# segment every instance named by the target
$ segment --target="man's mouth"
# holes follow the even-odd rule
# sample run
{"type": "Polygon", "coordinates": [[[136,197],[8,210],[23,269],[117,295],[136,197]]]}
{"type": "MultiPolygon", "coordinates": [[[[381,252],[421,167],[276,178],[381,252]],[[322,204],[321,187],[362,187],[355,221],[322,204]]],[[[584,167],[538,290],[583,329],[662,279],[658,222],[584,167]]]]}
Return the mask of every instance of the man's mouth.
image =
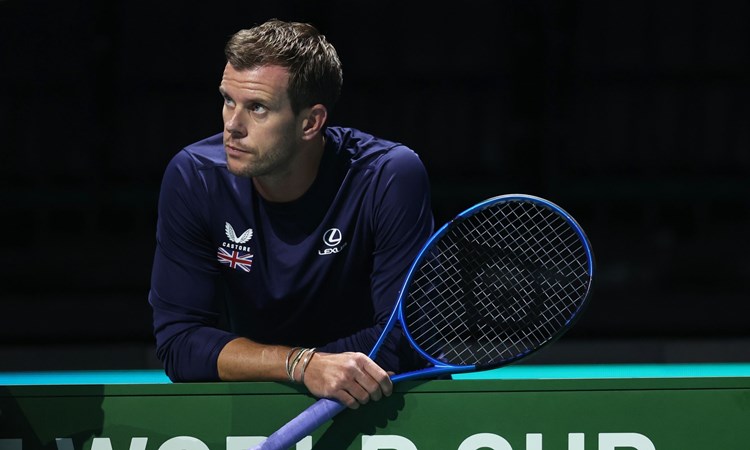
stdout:
{"type": "Polygon", "coordinates": [[[250,151],[230,144],[226,144],[225,147],[228,153],[250,153],[250,151]]]}

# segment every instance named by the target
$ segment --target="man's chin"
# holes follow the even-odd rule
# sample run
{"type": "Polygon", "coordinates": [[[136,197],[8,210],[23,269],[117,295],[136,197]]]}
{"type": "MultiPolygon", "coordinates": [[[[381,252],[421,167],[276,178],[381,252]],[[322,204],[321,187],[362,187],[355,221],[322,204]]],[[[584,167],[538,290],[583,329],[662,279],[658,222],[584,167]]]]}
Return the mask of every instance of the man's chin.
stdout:
{"type": "Polygon", "coordinates": [[[227,170],[233,175],[240,177],[245,177],[249,178],[251,176],[245,167],[234,162],[229,159],[227,161],[227,170]]]}

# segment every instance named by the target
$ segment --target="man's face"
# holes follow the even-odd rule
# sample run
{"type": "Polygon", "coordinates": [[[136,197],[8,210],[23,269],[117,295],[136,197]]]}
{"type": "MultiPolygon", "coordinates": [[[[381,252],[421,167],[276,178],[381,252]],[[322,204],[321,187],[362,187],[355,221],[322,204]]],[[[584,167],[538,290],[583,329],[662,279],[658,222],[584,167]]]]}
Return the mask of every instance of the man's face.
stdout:
{"type": "Polygon", "coordinates": [[[224,129],[223,138],[227,160],[228,170],[235,175],[248,177],[283,176],[290,168],[290,164],[297,152],[299,133],[298,119],[293,113],[287,91],[289,76],[287,69],[277,66],[268,66],[238,71],[228,63],[224,70],[220,87],[220,92],[224,98],[223,113],[224,129]]]}

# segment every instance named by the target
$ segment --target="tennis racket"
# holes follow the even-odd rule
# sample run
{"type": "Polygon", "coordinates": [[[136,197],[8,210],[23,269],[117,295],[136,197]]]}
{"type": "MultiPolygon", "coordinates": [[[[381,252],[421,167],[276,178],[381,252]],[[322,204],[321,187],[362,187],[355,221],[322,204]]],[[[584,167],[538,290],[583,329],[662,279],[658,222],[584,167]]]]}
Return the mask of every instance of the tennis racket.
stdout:
{"type": "MultiPolygon", "coordinates": [[[[369,355],[372,359],[396,323],[400,321],[404,333],[413,348],[430,363],[428,368],[392,376],[393,383],[406,380],[497,368],[520,360],[554,341],[573,325],[589,298],[593,279],[594,257],[588,238],[575,219],[557,205],[543,198],[522,194],[511,194],[489,198],[460,213],[431,236],[411,265],[388,323],[369,355]]],[[[292,446],[345,408],[344,404],[328,399],[320,399],[253,449],[282,450],[292,446]]]]}

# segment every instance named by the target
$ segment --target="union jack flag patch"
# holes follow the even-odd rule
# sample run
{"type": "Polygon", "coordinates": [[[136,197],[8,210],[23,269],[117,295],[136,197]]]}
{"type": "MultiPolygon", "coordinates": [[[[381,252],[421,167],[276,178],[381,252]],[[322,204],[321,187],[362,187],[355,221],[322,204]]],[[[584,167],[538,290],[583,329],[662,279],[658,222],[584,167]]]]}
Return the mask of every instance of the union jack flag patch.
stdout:
{"type": "Polygon", "coordinates": [[[217,254],[217,258],[219,262],[228,266],[233,269],[239,269],[249,273],[252,266],[253,255],[248,253],[240,254],[240,252],[236,250],[228,251],[223,248],[219,248],[217,254]]]}

